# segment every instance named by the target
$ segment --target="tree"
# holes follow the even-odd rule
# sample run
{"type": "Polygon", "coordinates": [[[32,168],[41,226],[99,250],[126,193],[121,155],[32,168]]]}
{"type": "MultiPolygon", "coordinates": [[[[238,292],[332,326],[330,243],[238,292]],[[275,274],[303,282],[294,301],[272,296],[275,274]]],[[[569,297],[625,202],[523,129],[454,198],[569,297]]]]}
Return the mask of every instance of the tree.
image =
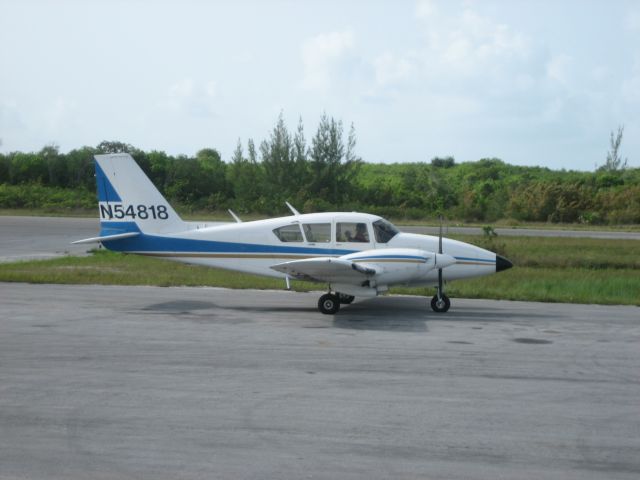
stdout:
{"type": "Polygon", "coordinates": [[[253,139],[249,138],[247,147],[248,151],[248,158],[249,162],[253,163],[257,163],[257,155],[255,145],[253,139]]]}
{"type": "Polygon", "coordinates": [[[606,162],[599,170],[614,172],[626,169],[628,162],[627,158],[623,159],[619,156],[619,151],[624,131],[624,126],[619,126],[617,133],[614,138],[614,132],[612,131],[610,135],[610,149],[607,153],[606,162]]]}
{"type": "Polygon", "coordinates": [[[265,175],[265,193],[270,200],[271,205],[278,209],[287,200],[291,200],[297,191],[296,185],[293,183],[295,178],[292,174],[295,170],[294,150],[291,136],[284,122],[283,113],[281,112],[269,139],[262,142],[260,148],[262,163],[265,175]]]}
{"type": "Polygon", "coordinates": [[[68,173],[68,187],[82,187],[91,191],[95,190],[94,163],[94,156],[97,150],[92,147],[86,146],[81,148],[72,150],[66,154],[66,161],[68,173]]]}
{"type": "Polygon", "coordinates": [[[292,179],[299,197],[306,191],[306,186],[308,183],[309,175],[308,166],[307,149],[302,119],[300,116],[297,130],[293,140],[292,158],[294,163],[294,171],[292,172],[292,179]]]}
{"type": "Polygon", "coordinates": [[[211,148],[205,148],[197,152],[196,159],[200,167],[202,177],[200,180],[201,187],[204,194],[210,194],[212,206],[218,206],[217,204],[222,202],[228,198],[229,190],[229,186],[226,179],[226,165],[222,160],[218,151],[211,148]]]}
{"type": "Polygon", "coordinates": [[[10,179],[9,176],[9,160],[8,156],[4,155],[5,154],[0,153],[0,185],[6,182],[8,183],[10,179]]]}
{"type": "Polygon", "coordinates": [[[46,183],[51,186],[67,187],[69,183],[67,168],[67,162],[65,156],[59,153],[59,147],[54,144],[50,144],[41,149],[41,150],[38,154],[43,160],[46,163],[48,172],[48,180],[46,183]]]}
{"type": "Polygon", "coordinates": [[[118,141],[108,141],[104,140],[96,147],[97,153],[128,153],[132,154],[139,152],[137,148],[129,144],[118,141]]]}
{"type": "Polygon", "coordinates": [[[454,166],[455,165],[455,161],[454,157],[450,156],[446,156],[448,157],[435,157],[431,160],[431,164],[433,167],[442,168],[450,168],[454,166]]]}
{"type": "Polygon", "coordinates": [[[39,155],[35,153],[29,153],[13,152],[8,155],[9,162],[8,169],[9,182],[13,184],[32,183],[44,184],[49,177],[47,165],[43,158],[39,155]]]}
{"type": "Polygon", "coordinates": [[[149,176],[152,181],[161,191],[165,190],[167,186],[171,181],[171,175],[175,169],[174,165],[175,161],[174,157],[170,157],[163,151],[159,151],[153,150],[145,155],[149,166],[149,176]]]}
{"type": "Polygon", "coordinates": [[[346,150],[343,140],[343,127],[342,122],[323,114],[320,121],[316,134],[313,139],[309,154],[312,176],[310,184],[310,191],[315,198],[319,198],[336,206],[340,205],[347,199],[352,188],[351,181],[357,169],[359,161],[355,154],[355,130],[350,131],[349,145],[346,150]]]}
{"type": "Polygon", "coordinates": [[[355,129],[353,121],[350,126],[347,143],[345,158],[347,163],[354,163],[362,161],[355,153],[356,142],[356,138],[355,129]]]}
{"type": "Polygon", "coordinates": [[[227,170],[227,177],[232,188],[236,206],[242,212],[254,211],[259,209],[258,201],[262,195],[260,176],[260,167],[256,160],[255,148],[252,140],[248,140],[248,148],[249,158],[244,157],[241,142],[239,138],[237,145],[227,170]]]}

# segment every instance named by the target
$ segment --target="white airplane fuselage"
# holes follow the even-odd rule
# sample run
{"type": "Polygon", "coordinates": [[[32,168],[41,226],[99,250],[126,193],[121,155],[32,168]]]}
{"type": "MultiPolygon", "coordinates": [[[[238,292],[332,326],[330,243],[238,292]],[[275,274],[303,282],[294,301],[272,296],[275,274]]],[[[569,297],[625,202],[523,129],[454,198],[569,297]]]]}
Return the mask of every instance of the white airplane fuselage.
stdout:
{"type": "MultiPolygon", "coordinates": [[[[384,244],[376,240],[373,223],[384,219],[378,216],[361,213],[328,212],[283,217],[240,223],[230,223],[210,226],[191,223],[189,230],[167,234],[144,234],[134,238],[105,243],[108,249],[169,259],[186,263],[201,265],[284,279],[286,275],[271,268],[275,264],[298,259],[317,257],[337,257],[365,250],[398,248],[437,252],[439,238],[434,236],[399,232],[384,244]],[[339,224],[366,224],[369,241],[363,242],[338,241],[337,228],[339,224]],[[309,241],[304,230],[304,225],[323,225],[330,224],[330,235],[323,241],[309,241]],[[300,241],[282,241],[272,232],[278,228],[297,225],[302,227],[300,241]]],[[[446,281],[486,275],[496,272],[496,254],[476,246],[443,237],[443,252],[454,257],[456,262],[445,270],[446,281]]],[[[437,269],[431,269],[422,276],[407,279],[403,284],[421,284],[434,285],[437,281],[437,269]]]]}

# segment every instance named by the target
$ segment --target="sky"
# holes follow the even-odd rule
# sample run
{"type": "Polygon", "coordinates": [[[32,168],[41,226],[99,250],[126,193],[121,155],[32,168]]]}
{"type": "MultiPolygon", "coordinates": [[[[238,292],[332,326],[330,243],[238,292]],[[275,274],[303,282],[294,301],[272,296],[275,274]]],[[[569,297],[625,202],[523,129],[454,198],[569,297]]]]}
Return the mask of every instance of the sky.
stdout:
{"type": "Polygon", "coordinates": [[[0,151],[35,151],[54,143],[64,152],[86,145],[95,146],[103,140],[123,141],[142,149],[193,156],[201,148],[216,148],[228,162],[240,138],[244,146],[250,137],[257,143],[268,137],[281,111],[291,131],[301,118],[309,142],[323,113],[343,121],[346,131],[353,122],[357,136],[357,153],[365,162],[382,163],[430,161],[435,156],[454,156],[458,163],[494,156],[512,164],[591,171],[605,161],[611,132],[624,125],[621,153],[633,167],[640,167],[640,1],[553,0],[405,1],[262,0],[209,1],[75,0],[0,0],[0,151]]]}

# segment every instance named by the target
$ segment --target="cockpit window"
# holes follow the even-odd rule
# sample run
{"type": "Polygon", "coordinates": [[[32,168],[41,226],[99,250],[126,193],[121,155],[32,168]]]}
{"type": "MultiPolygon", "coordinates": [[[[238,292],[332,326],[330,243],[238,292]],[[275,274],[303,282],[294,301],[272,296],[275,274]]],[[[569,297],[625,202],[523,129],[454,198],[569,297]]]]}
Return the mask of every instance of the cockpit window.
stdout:
{"type": "Polygon", "coordinates": [[[366,243],[370,241],[366,223],[344,222],[338,222],[336,225],[336,242],[345,242],[366,243]]]}
{"type": "Polygon", "coordinates": [[[293,225],[288,225],[274,229],[273,232],[278,238],[281,242],[302,242],[303,240],[302,234],[300,228],[299,224],[291,224],[293,225]]]}
{"type": "Polygon", "coordinates": [[[399,233],[399,231],[393,224],[383,219],[381,219],[374,222],[373,225],[376,241],[376,242],[381,243],[386,243],[399,233]]]}
{"type": "Polygon", "coordinates": [[[331,223],[317,223],[315,224],[303,224],[303,228],[304,232],[307,242],[314,243],[326,243],[330,242],[331,234],[331,223]]]}

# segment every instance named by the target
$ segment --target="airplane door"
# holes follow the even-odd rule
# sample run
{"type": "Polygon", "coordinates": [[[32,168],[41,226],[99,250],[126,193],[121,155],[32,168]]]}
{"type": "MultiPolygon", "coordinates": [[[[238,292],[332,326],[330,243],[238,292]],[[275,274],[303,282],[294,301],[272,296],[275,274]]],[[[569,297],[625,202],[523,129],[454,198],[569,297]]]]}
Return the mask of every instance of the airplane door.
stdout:
{"type": "Polygon", "coordinates": [[[374,248],[373,237],[370,224],[368,222],[346,221],[337,221],[335,224],[335,228],[336,248],[350,250],[358,250],[356,251],[366,250],[374,248]]]}

